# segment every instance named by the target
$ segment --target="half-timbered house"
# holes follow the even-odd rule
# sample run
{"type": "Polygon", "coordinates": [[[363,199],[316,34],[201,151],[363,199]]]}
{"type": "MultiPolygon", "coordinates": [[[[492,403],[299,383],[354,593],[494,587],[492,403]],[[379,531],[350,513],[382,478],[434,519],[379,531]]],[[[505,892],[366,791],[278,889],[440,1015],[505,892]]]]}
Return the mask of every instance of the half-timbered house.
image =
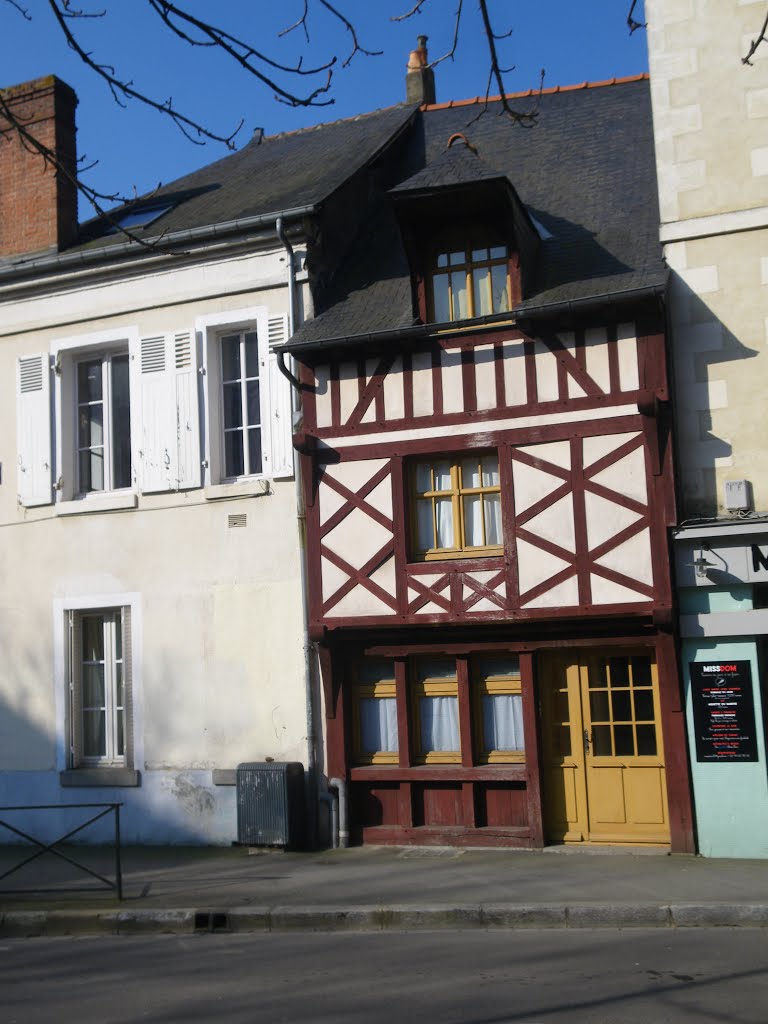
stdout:
{"type": "Polygon", "coordinates": [[[674,636],[667,526],[675,520],[664,316],[666,271],[661,259],[648,82],[644,77],[543,92],[533,128],[512,124],[494,101],[421,105],[370,175],[366,212],[350,259],[315,287],[315,315],[282,348],[293,356],[304,416],[294,440],[302,461],[305,494],[311,636],[319,644],[326,714],[327,772],[343,790],[352,842],[541,846],[553,842],[647,844],[690,852],[693,840],[684,730],[674,636]]]}

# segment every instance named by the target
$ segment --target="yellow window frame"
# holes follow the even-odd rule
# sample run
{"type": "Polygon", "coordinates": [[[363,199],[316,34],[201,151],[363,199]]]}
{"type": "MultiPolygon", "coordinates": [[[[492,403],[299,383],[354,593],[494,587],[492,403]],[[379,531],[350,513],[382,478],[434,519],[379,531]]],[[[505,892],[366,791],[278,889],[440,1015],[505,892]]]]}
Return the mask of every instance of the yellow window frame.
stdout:
{"type": "Polygon", "coordinates": [[[386,751],[380,750],[372,752],[362,750],[361,716],[361,702],[365,699],[382,699],[387,698],[396,699],[396,684],[394,680],[383,680],[370,683],[356,683],[353,688],[353,715],[352,719],[353,749],[355,762],[360,765],[389,764],[399,764],[399,751],[386,751]]]}
{"type": "Polygon", "coordinates": [[[448,764],[461,762],[461,750],[452,751],[422,750],[421,711],[420,701],[423,697],[431,697],[447,696],[455,698],[457,703],[457,729],[459,716],[458,697],[458,680],[447,678],[425,678],[416,680],[412,686],[412,717],[414,728],[414,737],[416,749],[416,762],[422,764],[448,764]]]}
{"type": "Polygon", "coordinates": [[[525,750],[510,750],[486,748],[484,732],[484,720],[482,704],[482,696],[505,695],[522,695],[521,679],[519,675],[513,676],[492,675],[484,678],[476,678],[473,682],[475,738],[478,763],[492,764],[497,763],[524,763],[526,759],[525,750]]]}
{"type": "Polygon", "coordinates": [[[509,275],[509,253],[507,245],[477,244],[472,243],[454,247],[446,246],[435,253],[429,276],[430,286],[430,311],[433,319],[436,315],[436,281],[442,277],[447,278],[449,314],[448,322],[473,318],[484,314],[475,311],[475,278],[479,271],[488,269],[487,285],[490,290],[490,306],[491,314],[510,311],[511,307],[511,293],[509,275]],[[493,309],[493,267],[504,266],[506,277],[506,308],[501,304],[499,309],[493,309]],[[456,274],[464,276],[467,310],[464,315],[457,307],[457,303],[451,278],[456,274]],[[489,254],[486,258],[472,259],[472,252],[483,249],[489,254]],[[503,249],[503,255],[494,257],[490,256],[491,249],[503,249]],[[452,263],[451,258],[463,254],[463,261],[452,263]]]}
{"type": "MultiPolygon", "coordinates": [[[[490,557],[503,554],[503,544],[470,545],[466,543],[464,501],[466,497],[479,496],[481,500],[483,535],[487,533],[485,511],[486,507],[484,499],[486,495],[501,494],[500,484],[463,487],[461,463],[472,457],[473,453],[463,453],[456,455],[441,455],[429,460],[419,459],[412,465],[411,480],[411,534],[414,539],[414,554],[417,559],[426,561],[450,558],[473,557],[490,557]],[[454,543],[451,547],[433,547],[422,549],[418,547],[418,502],[431,502],[433,539],[437,540],[438,535],[437,518],[437,500],[450,498],[452,507],[454,543]],[[438,490],[433,487],[425,491],[418,491],[417,480],[419,466],[429,466],[430,478],[434,486],[435,464],[441,461],[450,461],[451,490],[438,490]]],[[[497,476],[499,472],[498,452],[483,452],[476,455],[480,479],[482,481],[482,459],[495,456],[497,476]]]]}

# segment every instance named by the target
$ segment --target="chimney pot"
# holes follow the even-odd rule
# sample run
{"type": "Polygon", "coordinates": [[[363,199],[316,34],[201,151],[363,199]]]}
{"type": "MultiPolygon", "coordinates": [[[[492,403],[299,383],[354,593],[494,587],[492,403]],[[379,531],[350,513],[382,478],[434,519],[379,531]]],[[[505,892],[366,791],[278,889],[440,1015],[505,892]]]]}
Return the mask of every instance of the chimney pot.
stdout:
{"type": "Polygon", "coordinates": [[[421,34],[417,39],[417,49],[410,52],[407,68],[406,81],[406,99],[407,103],[434,104],[436,100],[434,74],[433,69],[429,66],[427,50],[427,36],[421,34]]]}

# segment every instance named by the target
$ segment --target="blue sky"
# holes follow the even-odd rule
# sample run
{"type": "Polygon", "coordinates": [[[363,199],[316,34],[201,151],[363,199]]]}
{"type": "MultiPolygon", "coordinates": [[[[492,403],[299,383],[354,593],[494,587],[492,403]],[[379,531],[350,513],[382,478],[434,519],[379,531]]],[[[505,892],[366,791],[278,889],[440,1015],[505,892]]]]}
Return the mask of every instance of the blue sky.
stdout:
{"type": "MultiPolygon", "coordinates": [[[[112,65],[141,90],[162,101],[172,96],[176,107],[224,135],[243,123],[235,144],[243,146],[259,126],[269,135],[396,104],[404,99],[405,64],[418,34],[426,34],[432,60],[450,49],[456,0],[428,0],[424,13],[399,24],[390,18],[411,8],[415,0],[337,0],[337,6],[357,25],[361,44],[384,53],[370,58],[358,53],[347,68],[337,66],[349,51],[349,34],[318,7],[312,15],[309,46],[299,29],[280,39],[276,34],[299,18],[304,0],[218,0],[183,0],[186,9],[210,19],[288,64],[302,56],[305,66],[339,55],[330,94],[332,106],[292,109],[275,101],[272,92],[219,54],[207,49],[192,50],[169,33],[143,0],[79,0],[82,11],[106,10],[105,17],[76,23],[95,60],[112,65]]],[[[31,20],[24,19],[9,3],[0,7],[2,87],[54,72],[78,92],[78,150],[96,166],[86,174],[88,183],[102,192],[142,193],[227,154],[222,144],[193,145],[166,119],[134,102],[118,108],[105,85],[67,48],[45,0],[23,0],[31,20]]],[[[507,77],[507,89],[515,92],[538,87],[540,68],[546,69],[545,87],[633,75],[647,70],[646,40],[641,30],[630,37],[625,23],[629,0],[593,0],[577,5],[571,0],[541,0],[537,3],[491,0],[499,29],[513,28],[512,36],[499,44],[503,63],[516,67],[507,77]]],[[[467,0],[457,55],[436,67],[438,102],[484,95],[488,70],[476,0],[467,0]]]]}

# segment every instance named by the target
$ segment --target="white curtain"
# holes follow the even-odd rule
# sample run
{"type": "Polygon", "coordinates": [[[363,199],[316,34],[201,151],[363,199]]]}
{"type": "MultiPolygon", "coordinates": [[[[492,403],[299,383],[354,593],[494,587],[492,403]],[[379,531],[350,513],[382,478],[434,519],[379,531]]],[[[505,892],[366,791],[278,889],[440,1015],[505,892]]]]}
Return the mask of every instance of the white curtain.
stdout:
{"type": "Polygon", "coordinates": [[[448,548],[453,547],[454,541],[453,508],[451,499],[436,499],[435,503],[437,534],[435,546],[439,548],[448,548]]]}
{"type": "Polygon", "coordinates": [[[520,694],[487,694],[482,697],[484,740],[485,750],[520,751],[525,750],[522,716],[522,699],[520,694]]]}
{"type": "Polygon", "coordinates": [[[382,751],[393,752],[398,751],[397,721],[396,698],[365,698],[360,701],[360,724],[362,753],[370,754],[382,751]]]}
{"type": "Polygon", "coordinates": [[[458,699],[454,696],[420,697],[421,750],[425,753],[432,751],[458,751],[460,747],[458,715],[458,699]]]}

